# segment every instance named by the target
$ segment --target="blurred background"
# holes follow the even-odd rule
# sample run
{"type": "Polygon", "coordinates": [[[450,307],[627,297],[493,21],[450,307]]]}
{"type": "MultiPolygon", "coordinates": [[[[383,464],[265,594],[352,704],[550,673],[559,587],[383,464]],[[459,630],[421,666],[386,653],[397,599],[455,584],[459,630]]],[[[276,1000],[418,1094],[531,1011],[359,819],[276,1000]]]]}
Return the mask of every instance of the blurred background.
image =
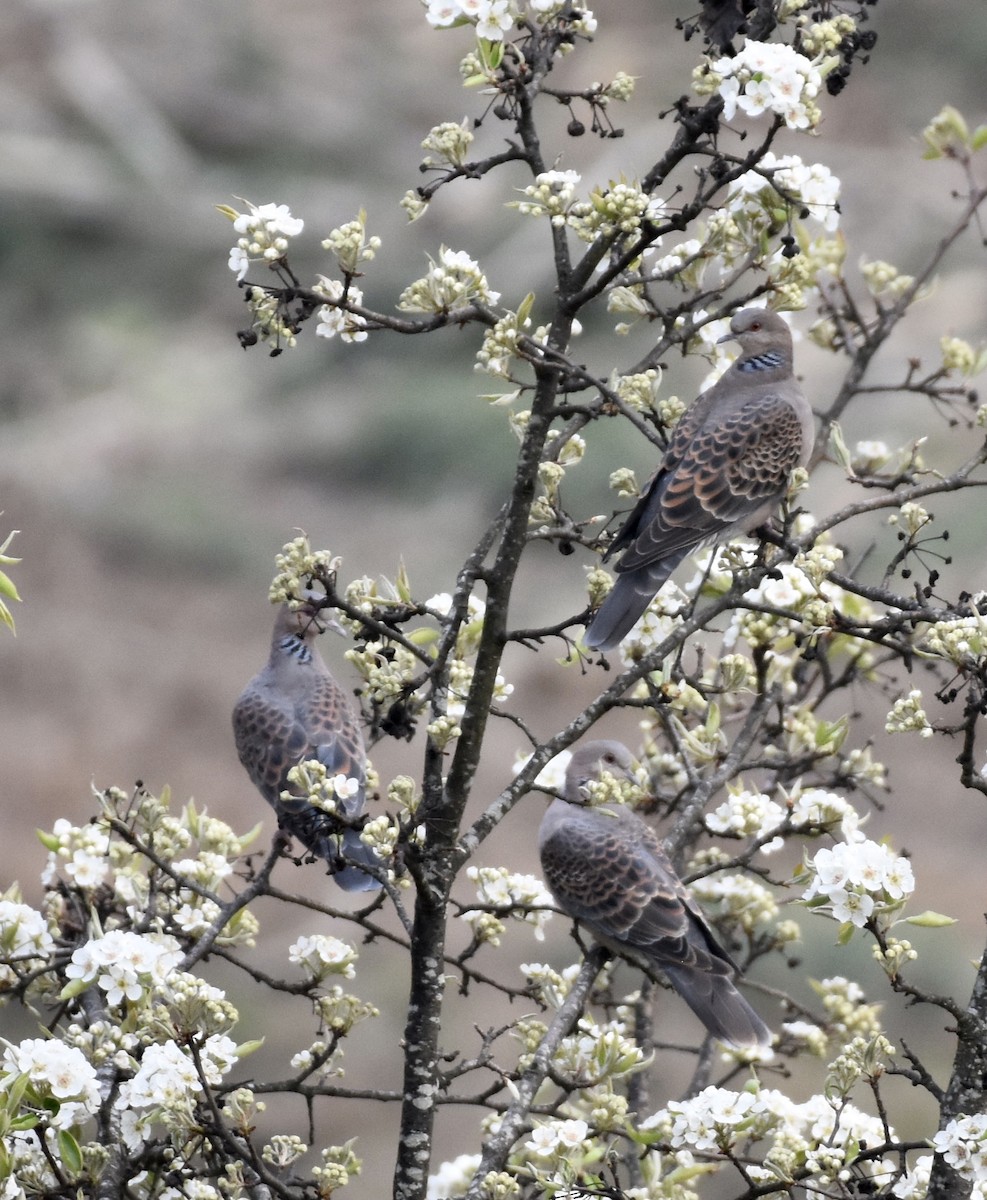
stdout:
{"type": "MultiPolygon", "coordinates": [[[[363,207],[385,246],[363,281],[368,305],[386,309],[442,243],[477,256],[507,305],[551,287],[545,227],[504,208],[505,175],[443,190],[423,219],[409,228],[397,201],[419,182],[420,141],[437,122],[481,115],[485,99],[461,88],[456,66],[470,44],[466,31],[431,31],[416,0],[218,0],[135,6],[125,0],[9,0],[0,10],[0,423],[0,533],[16,527],[17,639],[0,634],[0,777],[5,815],[0,890],[16,879],[35,902],[45,856],[33,833],[63,815],[80,822],[93,811],[89,784],[163,787],[244,829],[263,818],[265,843],[275,824],[235,759],[228,714],[241,687],[265,660],[272,614],[265,598],[276,551],[300,529],[344,559],[342,577],[394,575],[403,560],[419,597],[451,588],[458,567],[506,493],[516,446],[502,412],[477,399],[491,381],[472,372],[475,330],[346,346],[304,335],[299,348],[273,360],[262,346],[244,354],[234,337],[247,315],[225,261],[234,233],[214,204],[279,201],[307,221],[292,264],[303,280],[330,268],[318,242],[363,207]]],[[[852,265],[862,253],[915,271],[954,218],[957,168],[921,162],[921,128],[948,102],[983,122],[987,10],[982,1],[883,0],[871,13],[878,49],[837,100],[825,98],[821,139],[789,138],[781,147],[827,163],[843,180],[843,224],[852,265]]],[[[914,940],[928,952],[918,972],[965,995],[983,936],[983,799],[961,792],[952,760],[959,746],[883,735],[884,704],[860,695],[861,731],[891,768],[892,796],[869,830],[915,852],[917,908],[934,907],[962,918],[953,930],[914,940]]],[[[688,90],[699,43],[686,47],[672,20],[694,15],[689,0],[625,0],[600,16],[599,38],[564,64],[564,80],[608,79],[620,68],[640,79],[632,105],[612,108],[623,140],[566,139],[564,109],[546,113],[544,154],[592,182],[644,173],[673,134],[657,115],[688,90]]],[[[949,254],[931,295],[874,370],[871,382],[900,379],[907,355],[936,364],[941,333],[984,340],[987,287],[977,236],[969,233],[949,254]]],[[[405,979],[373,948],[355,990],[380,1002],[383,1018],[349,1050],[347,1083],[396,1087],[405,979]]],[[[559,666],[553,649],[509,660],[516,711],[547,737],[602,687],[602,676],[559,666]]],[[[953,466],[966,456],[970,440],[909,398],[877,397],[847,418],[847,439],[931,437],[929,459],[953,466]]],[[[584,607],[584,554],[565,559],[542,547],[526,563],[514,616],[560,618],[584,607]]],[[[615,507],[605,479],[618,461],[651,470],[648,451],[615,422],[591,433],[588,463],[570,474],[569,503],[583,514],[615,507]]],[[[344,1106],[319,1108],[317,1137],[339,1142],[359,1131],[366,1172],[356,1194],[379,1194],[390,1174],[397,1109],[373,1107],[371,1123],[344,1106]]],[[[954,536],[953,591],[986,586],[982,528],[967,499],[934,507],[954,536]]],[[[805,915],[807,974],[849,973],[848,959],[883,997],[867,948],[833,949],[834,927],[805,915]]],[[[483,849],[483,860],[535,871],[533,840],[542,804],[533,796],[483,849]]],[[[494,729],[473,805],[476,810],[503,786],[521,739],[508,725],[494,729]]],[[[647,340],[615,343],[605,319],[589,325],[582,354],[603,374],[639,358],[647,340]]],[[[805,342],[797,358],[811,400],[827,406],[838,365],[805,342]]],[[[284,970],[287,934],[304,924],[264,907],[261,952],[284,970]]],[[[417,772],[419,744],[388,742],[373,751],[382,778],[417,772]]],[[[522,932],[512,953],[566,964],[575,952],[558,921],[544,947],[522,932]]],[[[444,1121],[440,1155],[475,1149],[476,1112],[444,1121]]],[[[828,511],[842,496],[840,474],[826,465],[815,475],[806,505],[828,511]]],[[[267,1047],[247,1067],[259,1077],[287,1074],[286,1051],[271,1029],[267,1047]]],[[[668,363],[668,389],[692,397],[706,368],[695,360],[668,363]]],[[[315,866],[300,874],[285,863],[279,883],[302,891],[328,888],[315,866]]],[[[489,116],[477,136],[477,155],[498,149],[506,132],[489,116]]],[[[469,1023],[488,1024],[483,997],[450,1007],[469,1023]]],[[[337,639],[323,650],[342,681],[356,683],[337,639]]],[[[258,1037],[268,1014],[245,1006],[240,1037],[258,1037]]],[[[670,1030],[695,1037],[688,1015],[669,1005],[670,1030]]],[[[917,1009],[906,1028],[939,1029],[939,1017],[917,1009]]],[[[636,730],[618,716],[603,727],[634,744],[636,730]]],[[[656,1103],[676,1085],[663,1079],[656,1103]]]]}

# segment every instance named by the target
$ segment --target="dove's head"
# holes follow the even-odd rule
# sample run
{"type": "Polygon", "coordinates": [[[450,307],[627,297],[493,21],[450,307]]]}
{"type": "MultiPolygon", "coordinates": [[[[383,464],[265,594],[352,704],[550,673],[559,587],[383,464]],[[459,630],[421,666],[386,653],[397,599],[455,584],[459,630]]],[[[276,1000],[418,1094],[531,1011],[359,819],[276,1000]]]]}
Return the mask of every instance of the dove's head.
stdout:
{"type": "Polygon", "coordinates": [[[584,805],[590,800],[586,785],[599,781],[605,773],[615,778],[636,782],[636,761],[626,747],[616,740],[600,740],[586,743],[574,751],[566,771],[564,793],[566,800],[574,804],[584,805]]]}
{"type": "Polygon", "coordinates": [[[730,324],[730,332],[717,341],[722,342],[734,340],[740,344],[743,357],[751,357],[770,351],[781,351],[786,361],[791,362],[792,350],[791,333],[787,322],[775,312],[761,308],[746,308],[734,314],[730,324]]]}
{"type": "Polygon", "coordinates": [[[310,641],[327,630],[331,629],[342,634],[343,630],[336,621],[330,618],[325,608],[326,598],[324,593],[309,588],[302,591],[300,601],[295,603],[286,603],[281,606],[275,625],[275,639],[287,635],[310,641]]]}

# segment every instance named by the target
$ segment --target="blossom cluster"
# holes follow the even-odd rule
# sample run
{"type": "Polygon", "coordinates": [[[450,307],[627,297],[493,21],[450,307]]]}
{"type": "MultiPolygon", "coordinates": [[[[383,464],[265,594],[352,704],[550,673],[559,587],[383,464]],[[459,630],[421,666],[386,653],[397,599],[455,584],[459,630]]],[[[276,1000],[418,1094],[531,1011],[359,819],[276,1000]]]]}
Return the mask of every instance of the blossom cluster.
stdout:
{"type": "Polygon", "coordinates": [[[28,1038],[17,1044],[8,1044],[3,1054],[3,1061],[0,1065],[0,1096],[11,1091],[18,1077],[23,1077],[30,1085],[21,1102],[23,1111],[36,1113],[39,1118],[51,1114],[51,1128],[67,1130],[82,1124],[97,1113],[102,1099],[96,1070],[79,1048],[64,1044],[58,1039],[28,1038]]]}
{"type": "Polygon", "coordinates": [[[766,836],[783,824],[786,815],[781,806],[762,793],[742,789],[731,793],[727,799],[706,816],[707,828],[714,833],[757,838],[766,836]]]}
{"type": "Polygon", "coordinates": [[[355,276],[362,264],[373,260],[382,243],[380,237],[375,235],[368,237],[366,231],[366,212],[361,209],[356,218],[330,231],[328,237],[322,241],[322,247],[335,255],[342,271],[348,276],[355,276]]]}
{"type": "Polygon", "coordinates": [[[924,738],[932,737],[934,731],[922,706],[922,692],[918,689],[911,689],[906,695],[897,699],[886,718],[885,729],[887,733],[917,732],[924,738]]]}
{"type": "Polygon", "coordinates": [[[481,347],[476,356],[475,370],[511,380],[510,363],[517,354],[519,340],[524,330],[530,326],[530,319],[527,315],[532,297],[517,311],[510,311],[496,321],[485,333],[481,347]]]}
{"type": "MultiPolygon", "coordinates": [[[[245,1195],[236,1179],[203,1150],[204,1129],[227,1141],[252,1128],[264,1106],[247,1087],[226,1087],[231,1070],[262,1043],[232,1038],[241,1016],[224,991],[182,967],[201,934],[208,932],[216,944],[249,944],[258,924],[246,909],[227,918],[215,894],[250,840],[191,804],[174,814],[168,797],[108,790],[97,794],[98,817],[78,828],[63,819],[40,838],[49,852],[44,914],[23,903],[14,888],[0,902],[0,991],[24,984],[29,1002],[41,999],[59,1013],[52,1036],[7,1043],[0,1064],[0,1107],[5,1123],[0,1168],[0,1194],[5,1197],[89,1188],[112,1154],[119,1156],[134,1198],[161,1196],[201,1200],[245,1195]],[[160,1175],[142,1168],[165,1154],[177,1188],[162,1188],[160,1175]],[[55,934],[71,944],[69,955],[56,954],[55,934]],[[197,905],[197,923],[186,916],[197,905]],[[205,904],[215,910],[207,922],[205,904]]],[[[341,1041],[356,1022],[376,1014],[376,1009],[335,986],[320,990],[327,978],[352,978],[357,951],[336,937],[319,933],[298,937],[287,953],[308,975],[307,989],[326,1039],[315,1053],[322,1072],[337,1070],[341,1041]]],[[[311,1178],[336,1188],[360,1169],[349,1143],[326,1149],[311,1178]]],[[[261,1152],[264,1161],[290,1163],[305,1151],[297,1138],[275,1134],[261,1152]]]]}
{"type": "Polygon", "coordinates": [[[824,64],[807,58],[788,45],[747,40],[736,56],[716,59],[710,65],[708,78],[700,77],[699,87],[714,86],[724,101],[724,117],[729,121],[733,119],[738,109],[747,116],[756,117],[767,111],[781,116],[789,128],[802,130],[814,128],[822,116],[815,100],[822,84],[824,64]]]}
{"type": "MultiPolygon", "coordinates": [[[[824,164],[804,162],[797,154],[778,156],[768,150],[755,166],[730,184],[718,208],[693,225],[688,237],[669,248],[661,237],[653,238],[643,254],[637,275],[630,271],[617,280],[608,295],[608,309],[632,318],[617,325],[616,332],[625,333],[636,319],[654,320],[657,316],[641,288],[642,281],[671,282],[687,293],[730,280],[736,270],[754,263],[767,273],[774,294],[773,305],[781,310],[806,308],[822,271],[840,277],[846,248],[838,234],[840,181],[824,164]],[[810,221],[823,232],[810,235],[810,221]]],[[[717,323],[702,324],[703,310],[691,309],[691,320],[698,328],[696,347],[709,358],[717,372],[728,364],[728,352],[716,342],[725,329],[717,323]]],[[[651,199],[647,217],[658,221],[664,208],[660,199],[651,199]]]]}
{"type": "Polygon", "coordinates": [[[289,961],[301,966],[315,981],[320,982],[329,975],[338,975],[351,980],[355,974],[355,965],[358,955],[354,948],[342,940],[324,933],[300,937],[289,948],[289,961]]]}
{"type": "Polygon", "coordinates": [[[287,771],[286,780],[292,787],[281,792],[281,801],[290,806],[301,793],[313,807],[333,816],[344,816],[347,812],[347,802],[357,795],[363,786],[363,780],[359,777],[348,776],[344,773],[330,774],[324,764],[314,759],[304,761],[287,771]]]}
{"type": "Polygon", "coordinates": [[[225,823],[188,803],[177,816],[170,811],[168,793],[159,798],[144,792],[133,798],[114,789],[97,795],[105,812],[101,818],[79,827],[64,819],[56,821],[51,832],[39,835],[50,854],[42,882],[56,888],[59,870],[86,896],[92,896],[98,888],[106,888],[116,904],[126,911],[153,911],[162,928],[176,937],[199,938],[216,923],[220,923],[219,945],[251,944],[257,929],[256,919],[247,908],[237,911],[224,926],[217,892],[233,872],[235,862],[260,832],[259,825],[245,835],[238,835],[225,823]],[[133,831],[173,864],[173,874],[160,872],[132,845],[111,833],[111,822],[126,810],[133,831]]]}
{"type": "Polygon", "coordinates": [[[743,873],[719,872],[696,879],[690,887],[692,893],[705,909],[718,916],[718,923],[731,924],[749,934],[762,933],[771,928],[776,944],[798,940],[799,930],[794,922],[778,922],[779,908],[778,901],[770,889],[752,877],[743,873]]]}
{"type": "Polygon", "coordinates": [[[592,189],[589,200],[572,204],[567,223],[583,241],[590,243],[600,236],[610,238],[616,235],[631,235],[640,231],[644,222],[659,223],[666,208],[663,199],[650,196],[637,185],[622,180],[592,189]]]}
{"type": "Polygon", "coordinates": [[[360,343],[368,338],[367,323],[364,317],[347,309],[343,303],[361,307],[363,300],[362,290],[351,282],[345,283],[319,275],[313,291],[328,301],[319,308],[316,335],[330,339],[338,335],[344,343],[360,343]]]}
{"type": "Polygon", "coordinates": [[[787,216],[788,212],[804,210],[806,217],[814,220],[828,233],[836,232],[840,215],[838,204],[841,187],[840,179],[824,164],[816,163],[807,164],[796,153],[779,157],[770,151],[761,157],[757,167],[740,176],[728,198],[726,210],[734,221],[746,220],[763,228],[768,220],[777,220],[779,209],[787,216]]]}
{"type": "Polygon", "coordinates": [[[862,928],[871,918],[887,918],[900,910],[904,902],[914,889],[914,876],[908,859],[895,855],[886,844],[862,839],[820,849],[807,866],[811,881],[801,897],[813,907],[827,909],[835,920],[862,928]]]}
{"type": "Polygon", "coordinates": [[[94,982],[106,993],[107,1004],[119,1007],[124,1000],[133,1003],[147,999],[164,989],[183,955],[176,938],[151,934],[140,934],[126,929],[114,929],[100,937],[91,939],[73,952],[71,960],[65,971],[66,976],[82,985],[94,982]]]}
{"type": "Polygon", "coordinates": [[[12,888],[0,902],[0,991],[6,985],[13,985],[19,977],[35,969],[43,963],[54,948],[54,940],[45,917],[31,906],[20,902],[18,889],[12,888]]]}
{"type": "Polygon", "coordinates": [[[626,1023],[619,1019],[598,1023],[584,1016],[577,1024],[575,1031],[563,1039],[553,1059],[554,1069],[580,1083],[580,1091],[572,1096],[571,1104],[577,1108],[598,1099],[597,1087],[607,1082],[633,1074],[646,1065],[646,1055],[629,1031],[626,1023]]]}
{"type": "Polygon", "coordinates": [[[554,226],[564,226],[568,220],[568,215],[574,199],[576,187],[582,179],[579,173],[573,170],[552,169],[538,174],[532,184],[527,185],[524,189],[525,200],[516,202],[515,206],[521,214],[537,217],[548,217],[554,226]]]}
{"type": "Polygon", "coordinates": [[[243,279],[252,263],[258,262],[275,267],[284,261],[291,239],[302,232],[304,221],[291,215],[290,209],[285,205],[269,203],[258,206],[246,201],[249,211],[243,214],[227,206],[219,206],[219,211],[233,222],[235,231],[241,235],[230,253],[229,266],[239,281],[243,279]]]}
{"type": "Polygon", "coordinates": [[[435,29],[468,23],[474,25],[478,37],[487,41],[500,43],[522,18],[543,26],[563,19],[571,32],[587,36],[596,31],[596,21],[592,13],[585,9],[573,10],[561,0],[424,0],[427,20],[435,29]]]}
{"type": "Polygon", "coordinates": [[[422,148],[437,154],[439,161],[426,156],[422,165],[426,167],[435,167],[441,165],[460,167],[465,163],[467,153],[475,138],[465,119],[462,123],[444,122],[432,129],[422,143],[422,148]]]}
{"type": "Polygon", "coordinates": [[[987,1114],[964,1115],[950,1120],[944,1128],[936,1133],[932,1140],[934,1148],[963,1179],[973,1181],[979,1185],[978,1191],[981,1195],[987,1182],[987,1114]]]}
{"type": "Polygon", "coordinates": [[[976,612],[963,617],[937,622],[928,629],[923,640],[922,649],[926,652],[946,659],[961,667],[970,668],[987,656],[987,614],[976,612]]]}
{"type": "Polygon", "coordinates": [[[499,293],[491,289],[477,262],[464,251],[454,251],[444,246],[440,248],[438,260],[429,259],[430,267],[426,275],[406,287],[398,299],[398,308],[407,311],[438,313],[454,311],[474,302],[491,306],[499,300],[499,293]]]}
{"type": "Polygon", "coordinates": [[[513,917],[533,926],[537,940],[544,940],[544,927],[552,915],[552,897],[542,881],[536,876],[512,872],[504,868],[469,866],[466,872],[468,878],[477,885],[477,899],[486,909],[465,911],[461,917],[472,929],[477,940],[498,946],[505,929],[504,918],[513,917]]]}
{"type": "Polygon", "coordinates": [[[820,1094],[803,1103],[796,1103],[778,1090],[754,1086],[742,1092],[711,1086],[685,1101],[673,1101],[640,1124],[641,1133],[657,1140],[668,1140],[675,1150],[712,1156],[715,1163],[720,1155],[742,1156],[750,1143],[759,1141],[758,1163],[746,1165],[753,1184],[769,1184],[800,1175],[811,1178],[813,1185],[825,1188],[850,1168],[877,1183],[895,1178],[898,1164],[891,1156],[858,1158],[861,1145],[877,1147],[886,1143],[886,1132],[880,1120],[847,1103],[835,1105],[820,1094]]]}

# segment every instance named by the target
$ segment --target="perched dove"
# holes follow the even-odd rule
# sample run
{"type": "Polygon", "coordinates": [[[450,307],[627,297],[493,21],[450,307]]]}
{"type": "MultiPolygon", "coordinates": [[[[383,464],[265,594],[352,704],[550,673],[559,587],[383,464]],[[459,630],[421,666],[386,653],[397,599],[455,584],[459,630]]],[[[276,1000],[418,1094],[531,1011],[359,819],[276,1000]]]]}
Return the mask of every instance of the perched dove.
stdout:
{"type": "Polygon", "coordinates": [[[314,642],[328,625],[311,603],[304,603],[296,611],[283,604],[275,620],[268,663],[245,688],[232,710],[236,750],[253,783],[277,813],[280,827],[299,839],[311,853],[326,860],[337,883],[348,892],[376,889],[382,885],[358,865],[381,866],[377,857],[360,839],[357,830],[346,829],[339,840],[339,824],[301,797],[296,801],[282,801],[281,792],[291,789],[286,777],[289,770],[302,761],[316,759],[325,766],[330,776],[342,775],[359,783],[353,795],[340,803],[348,818],[358,817],[365,806],[365,749],[359,724],[351,704],[327,668],[314,642]]]}
{"type": "Polygon", "coordinates": [[[617,741],[590,741],[573,754],[565,776],[564,799],[552,800],[539,830],[539,850],[545,878],[560,908],[587,927],[601,944],[619,953],[627,949],[656,964],[713,1036],[737,1046],[767,1044],[772,1034],[738,991],[732,980],[739,969],[715,938],[705,918],[676,873],[654,830],[639,816],[622,804],[588,807],[587,784],[606,774],[633,779],[633,760],[627,749],[617,741]]]}
{"type": "Polygon", "coordinates": [[[604,556],[625,551],[616,565],[618,579],[588,627],[584,642],[593,649],[612,650],[628,633],[680,561],[706,540],[721,539],[735,530],[751,530],[764,521],[783,497],[793,468],[808,463],[814,440],[814,415],[793,375],[791,334],[783,318],[768,310],[748,308],[733,315],[730,333],[720,341],[738,340],[741,354],[716,383],[700,395],[677,424],[660,467],[604,556]]]}

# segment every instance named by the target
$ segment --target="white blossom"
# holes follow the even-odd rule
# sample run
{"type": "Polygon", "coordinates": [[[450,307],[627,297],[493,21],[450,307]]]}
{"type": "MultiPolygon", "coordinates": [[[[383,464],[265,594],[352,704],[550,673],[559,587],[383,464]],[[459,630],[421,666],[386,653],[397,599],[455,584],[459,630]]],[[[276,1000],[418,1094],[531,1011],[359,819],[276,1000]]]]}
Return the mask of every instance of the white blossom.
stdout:
{"type": "Polygon", "coordinates": [[[886,845],[863,839],[850,843],[840,843],[833,847],[820,849],[811,861],[812,880],[801,899],[810,900],[824,896],[835,919],[863,927],[878,908],[885,910],[900,907],[900,902],[914,890],[914,879],[909,861],[895,855],[886,845]]]}
{"type": "Polygon", "coordinates": [[[111,930],[102,937],[90,940],[74,952],[65,973],[69,978],[90,982],[94,980],[107,995],[107,1002],[112,1005],[121,1003],[124,998],[132,1002],[140,1000],[147,992],[163,987],[170,973],[182,957],[176,939],[160,935],[142,935],[126,930],[111,930]]]}
{"type": "MultiPolygon", "coordinates": [[[[336,303],[331,303],[322,306],[319,311],[316,332],[317,336],[332,338],[338,335],[344,343],[358,343],[366,340],[368,335],[364,318],[341,307],[336,303]]],[[[345,294],[348,303],[359,306],[364,302],[362,290],[351,283],[346,287],[342,281],[330,279],[321,275],[314,290],[330,301],[337,302],[342,300],[345,294]]]]}
{"type": "Polygon", "coordinates": [[[729,121],[733,119],[738,109],[749,116],[757,116],[764,112],[772,112],[782,116],[790,129],[809,129],[819,121],[819,111],[814,101],[822,82],[821,72],[814,63],[785,44],[748,41],[734,57],[717,59],[711,65],[712,72],[721,79],[717,89],[724,101],[724,117],[729,121]]]}
{"type": "Polygon", "coordinates": [[[437,1173],[429,1177],[427,1188],[427,1200],[451,1200],[458,1197],[464,1196],[480,1162],[480,1154],[463,1154],[450,1161],[442,1163],[437,1173]]]}
{"type": "Polygon", "coordinates": [[[59,1101],[74,1101],[82,1105],[87,1113],[94,1114],[100,1106],[100,1093],[95,1069],[79,1048],[67,1045],[61,1039],[24,1039],[19,1045],[8,1046],[3,1055],[4,1068],[8,1073],[28,1075],[33,1083],[59,1101]]]}
{"type": "Polygon", "coordinates": [[[351,980],[355,974],[354,964],[357,958],[355,949],[340,939],[329,935],[316,934],[298,938],[289,948],[289,961],[302,966],[316,978],[320,979],[330,974],[340,975],[351,980]]]}
{"type": "MultiPolygon", "coordinates": [[[[9,900],[0,900],[0,957],[15,960],[25,960],[32,957],[47,957],[53,948],[54,943],[43,915],[28,905],[9,900]]],[[[13,981],[15,977],[14,968],[0,964],[0,981],[13,981]]]]}

